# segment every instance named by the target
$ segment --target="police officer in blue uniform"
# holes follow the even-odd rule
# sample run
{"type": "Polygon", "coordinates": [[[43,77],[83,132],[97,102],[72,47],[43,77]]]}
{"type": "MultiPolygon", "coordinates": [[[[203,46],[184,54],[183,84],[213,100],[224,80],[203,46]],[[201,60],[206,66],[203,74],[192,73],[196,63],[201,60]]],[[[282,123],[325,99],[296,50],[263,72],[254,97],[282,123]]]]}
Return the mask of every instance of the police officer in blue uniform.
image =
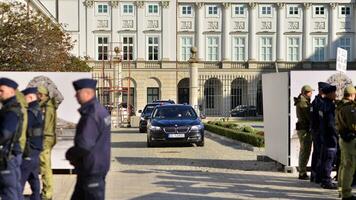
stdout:
{"type": "Polygon", "coordinates": [[[22,91],[25,96],[25,98],[29,105],[28,110],[28,118],[27,139],[25,149],[23,153],[23,161],[21,167],[21,175],[22,173],[21,185],[23,189],[25,184],[28,181],[31,187],[32,193],[29,200],[41,200],[40,193],[39,168],[39,156],[41,152],[42,148],[43,138],[43,117],[42,113],[37,97],[37,88],[33,88],[28,88],[22,91]]]}
{"type": "Polygon", "coordinates": [[[19,143],[19,139],[21,135],[23,116],[20,105],[16,99],[16,91],[18,84],[14,81],[10,79],[6,78],[0,78],[0,100],[3,106],[0,111],[0,199],[7,200],[18,200],[22,199],[22,194],[20,194],[21,189],[20,186],[20,182],[21,176],[19,166],[20,168],[21,159],[18,159],[20,155],[22,157],[21,149],[19,143]]]}
{"type": "Polygon", "coordinates": [[[98,101],[95,96],[96,81],[92,79],[81,79],[73,82],[74,89],[76,90],[76,98],[81,106],[79,110],[81,117],[77,125],[74,141],[74,146],[69,149],[66,153],[66,157],[75,168],[77,175],[77,180],[74,192],[71,199],[74,200],[105,200],[105,178],[108,172],[110,164],[111,138],[110,134],[111,122],[109,113],[98,101]]]}
{"type": "Polygon", "coordinates": [[[323,88],[330,86],[328,83],[322,82],[318,82],[318,96],[317,94],[312,102],[311,109],[311,123],[310,121],[313,146],[313,148],[311,166],[311,182],[316,182],[314,183],[320,184],[321,182],[321,178],[320,174],[321,168],[320,163],[321,165],[321,159],[320,161],[321,153],[320,151],[321,147],[321,139],[319,134],[320,124],[319,112],[321,109],[323,105],[323,99],[325,95],[322,91],[323,88]]]}
{"type": "Polygon", "coordinates": [[[336,98],[336,86],[330,86],[329,86],[322,89],[322,90],[325,95],[324,101],[322,108],[322,112],[319,112],[321,120],[320,129],[321,145],[322,143],[321,150],[321,187],[325,189],[337,189],[337,185],[332,182],[331,173],[334,167],[334,164],[336,160],[338,138],[335,125],[335,104],[334,102],[336,98]]]}

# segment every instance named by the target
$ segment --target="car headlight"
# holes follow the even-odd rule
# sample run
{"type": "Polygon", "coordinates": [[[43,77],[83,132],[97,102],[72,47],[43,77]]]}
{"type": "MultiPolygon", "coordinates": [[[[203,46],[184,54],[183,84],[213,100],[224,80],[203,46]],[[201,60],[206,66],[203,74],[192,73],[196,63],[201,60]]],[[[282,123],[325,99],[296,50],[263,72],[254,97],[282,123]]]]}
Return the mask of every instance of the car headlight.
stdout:
{"type": "Polygon", "coordinates": [[[191,127],[191,130],[194,131],[198,131],[204,128],[204,126],[202,125],[195,125],[191,127]]]}
{"type": "Polygon", "coordinates": [[[157,126],[150,126],[150,130],[154,131],[158,131],[161,130],[161,127],[157,126]]]}

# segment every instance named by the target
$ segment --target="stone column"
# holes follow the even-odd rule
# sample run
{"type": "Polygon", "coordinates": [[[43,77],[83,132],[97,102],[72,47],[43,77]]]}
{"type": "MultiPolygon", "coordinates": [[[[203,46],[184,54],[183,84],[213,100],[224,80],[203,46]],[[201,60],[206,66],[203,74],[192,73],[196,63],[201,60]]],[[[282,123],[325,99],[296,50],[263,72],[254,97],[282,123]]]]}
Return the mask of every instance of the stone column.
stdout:
{"type": "Polygon", "coordinates": [[[310,61],[311,59],[312,46],[312,42],[310,38],[310,28],[311,10],[311,4],[309,3],[304,3],[303,18],[303,55],[303,61],[310,61]]]}
{"type": "Polygon", "coordinates": [[[199,2],[199,3],[194,4],[196,5],[195,14],[196,14],[195,21],[195,45],[199,50],[197,55],[197,59],[199,60],[203,60],[205,58],[204,53],[204,37],[203,33],[204,29],[204,3],[199,2]]]}
{"type": "Polygon", "coordinates": [[[199,107],[198,103],[199,91],[199,82],[198,84],[199,76],[198,71],[197,48],[195,47],[194,46],[191,50],[192,55],[189,61],[190,63],[190,73],[189,92],[189,102],[192,107],[193,105],[193,107],[198,114],[199,114],[199,107]]]}
{"type": "Polygon", "coordinates": [[[285,39],[283,34],[284,32],[284,27],[285,9],[285,4],[283,3],[277,3],[278,10],[277,13],[278,18],[277,19],[277,58],[277,62],[284,61],[285,59],[285,39]]]}
{"type": "Polygon", "coordinates": [[[231,14],[230,3],[223,3],[223,42],[223,61],[230,61],[231,59],[231,38],[229,33],[230,29],[231,14]]]}
{"type": "Polygon", "coordinates": [[[137,1],[135,2],[136,10],[136,23],[137,35],[137,39],[136,37],[137,42],[136,46],[142,48],[137,48],[137,68],[142,68],[144,64],[143,62],[145,59],[146,48],[145,41],[145,34],[143,33],[144,29],[143,23],[144,24],[145,24],[144,19],[145,19],[144,2],[145,1],[137,1]]]}
{"type": "Polygon", "coordinates": [[[255,61],[257,60],[256,51],[257,50],[256,47],[257,42],[255,41],[257,40],[256,35],[256,9],[257,3],[249,3],[249,39],[248,37],[249,41],[249,51],[248,60],[251,61],[255,61]]]}
{"type": "Polygon", "coordinates": [[[330,3],[329,10],[329,36],[328,40],[329,52],[329,60],[335,61],[336,59],[336,47],[339,45],[334,43],[337,42],[337,34],[336,36],[337,28],[337,10],[338,12],[337,5],[339,4],[335,3],[330,3]]]}
{"type": "MultiPolygon", "coordinates": [[[[95,22],[93,19],[94,13],[94,1],[92,0],[86,0],[82,3],[85,7],[85,20],[86,24],[85,31],[85,40],[86,38],[85,46],[86,56],[93,58],[95,61],[96,59],[96,50],[95,45],[97,41],[92,32],[93,30],[94,32],[95,22]]],[[[99,83],[102,84],[104,83],[99,83]]]]}
{"type": "Polygon", "coordinates": [[[161,27],[162,35],[162,40],[161,38],[162,46],[162,61],[169,61],[169,55],[171,50],[172,52],[172,45],[171,41],[173,41],[176,39],[171,38],[171,34],[169,33],[172,31],[171,22],[170,24],[171,18],[166,16],[170,16],[169,3],[171,2],[167,1],[162,1],[161,3],[160,1],[162,17],[161,15],[162,21],[161,27]]]}

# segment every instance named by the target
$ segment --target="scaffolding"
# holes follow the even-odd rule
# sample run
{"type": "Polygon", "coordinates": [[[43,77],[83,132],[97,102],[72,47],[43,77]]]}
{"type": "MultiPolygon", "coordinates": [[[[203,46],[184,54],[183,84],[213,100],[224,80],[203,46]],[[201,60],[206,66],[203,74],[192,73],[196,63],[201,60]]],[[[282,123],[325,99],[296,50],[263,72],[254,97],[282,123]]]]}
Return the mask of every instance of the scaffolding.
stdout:
{"type": "MultiPolygon", "coordinates": [[[[132,114],[132,105],[130,105],[130,80],[127,86],[123,86],[122,69],[122,61],[123,57],[122,44],[121,42],[111,42],[106,44],[102,40],[101,45],[101,52],[97,52],[101,55],[99,57],[101,61],[101,72],[97,74],[92,73],[92,78],[98,81],[97,94],[98,99],[101,104],[110,112],[112,120],[112,127],[117,128],[121,126],[130,126],[130,117],[132,114]],[[127,103],[121,101],[123,94],[127,94],[127,103]]],[[[130,58],[128,59],[128,80],[131,76],[130,58]]],[[[128,57],[131,52],[126,51],[128,57]]]]}

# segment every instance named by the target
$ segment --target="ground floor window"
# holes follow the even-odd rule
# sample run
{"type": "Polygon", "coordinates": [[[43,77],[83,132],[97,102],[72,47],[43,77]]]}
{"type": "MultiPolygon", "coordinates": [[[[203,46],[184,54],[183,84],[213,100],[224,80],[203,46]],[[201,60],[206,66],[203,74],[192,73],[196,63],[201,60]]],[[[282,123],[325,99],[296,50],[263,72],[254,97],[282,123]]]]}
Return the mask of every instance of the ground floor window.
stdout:
{"type": "Polygon", "coordinates": [[[147,103],[151,103],[156,100],[159,100],[159,88],[157,87],[148,87],[147,90],[147,103]]]}

